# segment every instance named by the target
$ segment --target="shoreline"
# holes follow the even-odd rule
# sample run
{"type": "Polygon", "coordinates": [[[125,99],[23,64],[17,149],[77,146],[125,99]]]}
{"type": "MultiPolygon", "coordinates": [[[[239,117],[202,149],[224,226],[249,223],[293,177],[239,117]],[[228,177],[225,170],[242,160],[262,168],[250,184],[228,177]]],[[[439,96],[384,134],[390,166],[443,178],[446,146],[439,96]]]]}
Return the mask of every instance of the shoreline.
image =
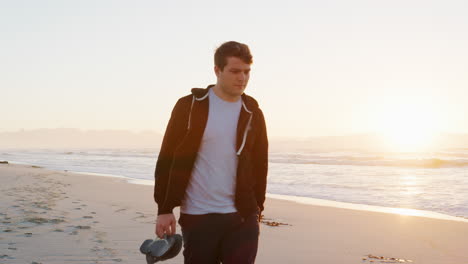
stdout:
{"type": "MultiPolygon", "coordinates": [[[[0,262],[11,264],[37,263],[48,264],[87,263],[144,263],[144,256],[137,251],[143,240],[154,237],[154,225],[156,217],[156,205],[152,199],[153,187],[128,183],[124,178],[100,177],[69,172],[56,171],[30,166],[11,164],[0,164],[0,213],[0,262]]],[[[291,263],[350,264],[357,263],[366,264],[375,263],[458,264],[467,259],[468,223],[429,218],[310,205],[268,197],[265,203],[264,220],[278,225],[261,224],[259,247],[256,263],[291,263]]],[[[182,253],[164,263],[183,263],[182,253]]],[[[178,219],[179,211],[177,207],[173,212],[178,219]]],[[[180,225],[176,230],[180,234],[180,225]]]]}
{"type": "MultiPolygon", "coordinates": [[[[437,212],[425,210],[408,208],[387,207],[383,206],[352,203],[321,199],[316,198],[299,196],[268,193],[265,195],[271,198],[282,200],[295,202],[307,205],[321,206],[339,208],[363,211],[387,213],[391,214],[415,216],[452,221],[468,222],[468,216],[455,216],[437,212]]],[[[149,186],[154,186],[154,180],[138,179],[120,175],[109,174],[77,171],[67,170],[63,170],[65,172],[75,173],[99,177],[108,177],[126,180],[128,183],[133,184],[149,186]]],[[[49,168],[33,164],[11,161],[13,162],[7,161],[11,164],[30,166],[37,166],[46,169],[53,170],[49,168]]],[[[61,170],[54,170],[56,171],[61,171],[61,170]]]]}

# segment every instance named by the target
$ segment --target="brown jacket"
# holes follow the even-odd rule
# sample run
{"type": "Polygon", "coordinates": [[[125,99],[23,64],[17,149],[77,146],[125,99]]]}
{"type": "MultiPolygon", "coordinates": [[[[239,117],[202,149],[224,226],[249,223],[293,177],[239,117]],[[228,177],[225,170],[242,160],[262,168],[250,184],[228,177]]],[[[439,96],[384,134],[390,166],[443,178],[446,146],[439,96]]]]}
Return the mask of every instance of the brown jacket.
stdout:
{"type": "MultiPolygon", "coordinates": [[[[184,197],[192,172],[207,121],[209,104],[208,91],[214,85],[210,85],[206,89],[196,88],[192,89],[192,94],[179,99],[172,112],[164,137],[156,165],[155,174],[155,181],[154,198],[158,206],[158,215],[172,212],[173,208],[180,205],[184,197]]],[[[255,212],[260,213],[264,208],[268,163],[268,141],[264,116],[257,103],[252,97],[242,94],[243,102],[237,128],[237,148],[238,162],[235,197],[235,206],[239,213],[245,217],[255,212]]]]}

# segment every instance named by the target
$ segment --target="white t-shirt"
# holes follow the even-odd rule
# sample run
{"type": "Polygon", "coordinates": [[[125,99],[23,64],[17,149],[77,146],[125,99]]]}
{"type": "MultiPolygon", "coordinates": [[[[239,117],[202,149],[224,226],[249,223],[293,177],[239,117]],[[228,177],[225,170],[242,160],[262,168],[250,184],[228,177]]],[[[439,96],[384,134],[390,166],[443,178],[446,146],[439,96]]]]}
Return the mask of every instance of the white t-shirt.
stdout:
{"type": "Polygon", "coordinates": [[[209,91],[209,109],[208,118],[201,144],[192,172],[191,179],[188,184],[185,197],[182,202],[180,212],[187,214],[228,213],[237,212],[234,201],[235,197],[236,178],[238,158],[236,152],[236,134],[238,121],[242,104],[241,98],[236,102],[228,102],[220,99],[211,88],[209,91]]]}

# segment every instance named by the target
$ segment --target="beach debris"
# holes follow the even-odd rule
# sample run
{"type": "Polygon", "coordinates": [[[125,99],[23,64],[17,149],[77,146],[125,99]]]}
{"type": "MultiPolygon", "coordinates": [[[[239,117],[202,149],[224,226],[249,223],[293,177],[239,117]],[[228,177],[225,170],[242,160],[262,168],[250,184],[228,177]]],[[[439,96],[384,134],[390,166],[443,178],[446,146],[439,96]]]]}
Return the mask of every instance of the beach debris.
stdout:
{"type": "Polygon", "coordinates": [[[9,164],[8,161],[0,161],[0,164],[9,164]]]}
{"type": "Polygon", "coordinates": [[[370,263],[375,263],[373,262],[378,261],[381,263],[412,263],[413,261],[408,259],[391,257],[379,256],[371,254],[367,254],[369,255],[365,255],[362,259],[364,261],[369,260],[370,263]]]}
{"type": "Polygon", "coordinates": [[[265,218],[264,215],[260,215],[260,220],[259,222],[269,226],[277,227],[281,225],[291,226],[290,224],[286,223],[279,222],[275,221],[268,221],[273,219],[265,218]]]}
{"type": "Polygon", "coordinates": [[[269,221],[263,220],[260,222],[269,226],[273,226],[276,227],[282,225],[290,225],[286,223],[277,222],[273,221],[269,221]]]}
{"type": "Polygon", "coordinates": [[[30,167],[35,168],[43,168],[40,166],[33,165],[30,167]]]}
{"type": "Polygon", "coordinates": [[[27,236],[25,237],[31,237],[33,234],[29,232],[27,233],[23,233],[27,236]]]}

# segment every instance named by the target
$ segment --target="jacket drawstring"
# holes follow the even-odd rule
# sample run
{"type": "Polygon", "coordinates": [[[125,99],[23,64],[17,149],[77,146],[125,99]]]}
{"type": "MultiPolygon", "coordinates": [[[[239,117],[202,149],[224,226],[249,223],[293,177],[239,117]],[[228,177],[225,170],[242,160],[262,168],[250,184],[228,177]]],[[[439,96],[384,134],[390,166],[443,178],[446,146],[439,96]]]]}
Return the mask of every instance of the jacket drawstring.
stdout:
{"type": "Polygon", "coordinates": [[[190,130],[191,122],[191,116],[194,103],[195,99],[195,95],[194,97],[193,95],[192,100],[189,114],[188,123],[187,130],[190,130]]]}
{"type": "Polygon", "coordinates": [[[191,124],[191,119],[192,111],[195,100],[200,101],[201,101],[208,97],[209,93],[205,93],[207,94],[205,95],[204,96],[200,98],[196,98],[193,94],[192,101],[190,109],[188,121],[187,130],[190,130],[191,124]]]}
{"type": "Polygon", "coordinates": [[[250,114],[249,120],[246,128],[245,128],[242,144],[240,148],[237,153],[238,157],[240,155],[245,145],[247,137],[248,130],[250,130],[250,126],[252,118],[252,114],[250,114]]]}
{"type": "MultiPolygon", "coordinates": [[[[242,105],[245,111],[250,114],[250,115],[246,128],[245,127],[242,143],[239,149],[236,154],[239,155],[241,154],[246,142],[247,138],[248,130],[250,130],[250,126],[252,119],[253,114],[252,113],[246,106],[244,102],[245,101],[242,101],[242,105]]],[[[192,111],[194,104],[195,100],[200,101],[201,101],[208,97],[209,93],[205,93],[207,94],[200,98],[196,98],[195,95],[193,95],[190,109],[188,121],[187,130],[190,130],[191,124],[191,119],[192,111]]]]}
{"type": "Polygon", "coordinates": [[[244,132],[243,140],[241,146],[238,151],[237,153],[238,157],[241,153],[245,145],[247,138],[248,130],[250,130],[250,126],[253,114],[252,113],[246,106],[244,102],[245,101],[242,101],[242,105],[245,111],[249,113],[250,115],[249,120],[245,129],[244,132]]]}

